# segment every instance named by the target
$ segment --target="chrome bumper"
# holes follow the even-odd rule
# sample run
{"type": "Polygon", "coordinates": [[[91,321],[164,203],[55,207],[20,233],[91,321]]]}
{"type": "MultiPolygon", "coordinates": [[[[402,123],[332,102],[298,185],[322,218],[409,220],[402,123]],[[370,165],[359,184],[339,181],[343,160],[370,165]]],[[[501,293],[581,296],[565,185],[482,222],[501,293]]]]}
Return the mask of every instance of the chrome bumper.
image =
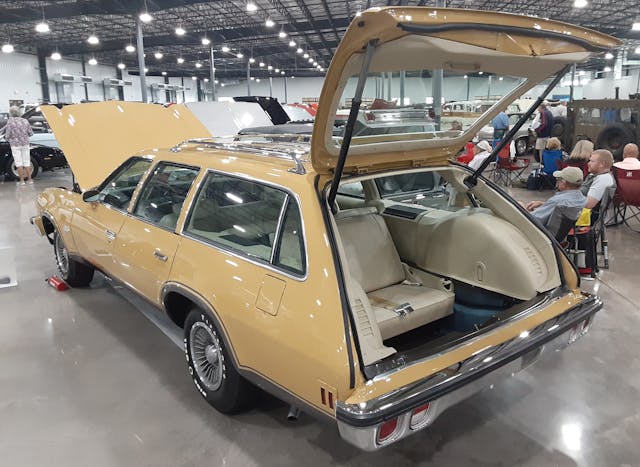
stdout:
{"type": "Polygon", "coordinates": [[[38,215],[39,216],[34,216],[30,218],[30,222],[34,227],[35,228],[37,233],[41,236],[45,236],[46,235],[46,231],[43,224],[42,216],[38,215]]]}
{"type": "Polygon", "coordinates": [[[364,450],[375,450],[407,436],[431,424],[443,411],[459,402],[532,364],[542,355],[563,349],[587,333],[596,312],[602,308],[602,303],[596,296],[590,296],[587,300],[557,317],[507,342],[487,349],[441,372],[361,404],[348,404],[339,401],[336,410],[339,432],[345,440],[364,450]],[[397,429],[381,444],[377,439],[379,428],[384,422],[398,418],[397,429]],[[417,426],[411,427],[412,410],[427,403],[429,404],[426,418],[417,426]]]}

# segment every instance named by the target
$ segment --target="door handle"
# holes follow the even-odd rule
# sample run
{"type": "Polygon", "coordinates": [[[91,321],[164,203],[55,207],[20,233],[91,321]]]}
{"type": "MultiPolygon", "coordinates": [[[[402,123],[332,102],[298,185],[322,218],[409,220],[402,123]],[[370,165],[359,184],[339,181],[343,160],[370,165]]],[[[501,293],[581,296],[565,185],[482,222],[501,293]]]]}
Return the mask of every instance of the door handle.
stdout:
{"type": "Polygon", "coordinates": [[[168,257],[168,256],[163,254],[159,249],[156,249],[154,252],[154,256],[159,260],[165,262],[167,261],[168,257]]]}
{"type": "Polygon", "coordinates": [[[109,241],[111,241],[115,240],[116,236],[116,233],[112,231],[108,230],[105,230],[105,235],[109,241]]]}

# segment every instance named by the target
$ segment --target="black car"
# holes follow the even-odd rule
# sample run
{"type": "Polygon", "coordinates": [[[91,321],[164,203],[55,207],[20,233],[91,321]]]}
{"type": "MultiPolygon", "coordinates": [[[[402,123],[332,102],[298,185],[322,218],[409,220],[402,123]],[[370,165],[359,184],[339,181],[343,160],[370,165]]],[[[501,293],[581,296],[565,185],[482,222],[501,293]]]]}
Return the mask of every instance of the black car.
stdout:
{"type": "MultiPolygon", "coordinates": [[[[66,167],[68,163],[62,150],[58,148],[34,144],[30,144],[30,150],[32,170],[32,178],[35,178],[41,170],[50,170],[55,168],[66,167]]],[[[0,140],[0,174],[4,173],[6,179],[12,180],[18,178],[18,173],[14,163],[13,157],[9,143],[4,140],[0,140]]]]}

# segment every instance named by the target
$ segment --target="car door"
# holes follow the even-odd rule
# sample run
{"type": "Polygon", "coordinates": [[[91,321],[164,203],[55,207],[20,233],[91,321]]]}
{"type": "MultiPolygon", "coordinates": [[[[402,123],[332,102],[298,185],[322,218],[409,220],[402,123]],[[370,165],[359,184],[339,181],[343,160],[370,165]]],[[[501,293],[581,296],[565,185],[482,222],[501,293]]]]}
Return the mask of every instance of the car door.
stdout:
{"type": "Polygon", "coordinates": [[[118,236],[118,240],[114,249],[116,276],[153,302],[159,303],[159,292],[169,273],[180,239],[175,231],[185,199],[199,171],[199,168],[164,162],[160,162],[155,167],[142,188],[130,216],[126,218],[118,236]]]}
{"type": "Polygon", "coordinates": [[[151,164],[151,159],[135,157],[128,160],[113,173],[98,189],[96,194],[84,203],[79,203],[75,206],[75,210],[72,220],[72,235],[78,250],[83,257],[105,273],[111,274],[115,272],[113,256],[114,244],[126,217],[128,208],[136,188],[141,179],[151,164]]]}

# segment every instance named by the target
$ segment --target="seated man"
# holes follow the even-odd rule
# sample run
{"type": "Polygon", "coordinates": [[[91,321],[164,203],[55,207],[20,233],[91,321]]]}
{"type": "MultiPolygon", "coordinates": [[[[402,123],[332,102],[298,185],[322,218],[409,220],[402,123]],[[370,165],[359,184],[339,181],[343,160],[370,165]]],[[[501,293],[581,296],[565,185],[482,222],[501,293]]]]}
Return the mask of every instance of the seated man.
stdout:
{"type": "Polygon", "coordinates": [[[473,159],[468,164],[473,170],[477,170],[488,157],[490,156],[492,149],[491,145],[485,140],[481,140],[475,144],[473,151],[474,155],[473,159]]]}
{"type": "Polygon", "coordinates": [[[548,229],[552,234],[556,235],[561,225],[550,225],[553,211],[557,208],[563,208],[563,214],[572,219],[577,220],[586,202],[587,198],[579,191],[583,181],[583,173],[578,167],[566,167],[560,171],[555,171],[553,174],[557,181],[557,193],[545,202],[541,201],[532,201],[523,206],[548,229]]]}
{"type": "Polygon", "coordinates": [[[637,145],[633,143],[628,143],[623,150],[623,160],[619,162],[614,163],[613,166],[625,170],[640,170],[639,150],[637,145]]]}
{"type": "Polygon", "coordinates": [[[590,157],[588,163],[589,174],[585,180],[581,188],[581,192],[587,197],[587,201],[584,207],[592,210],[602,199],[607,188],[615,186],[615,180],[610,170],[613,164],[613,156],[610,151],[603,149],[598,149],[593,152],[590,157]]]}

